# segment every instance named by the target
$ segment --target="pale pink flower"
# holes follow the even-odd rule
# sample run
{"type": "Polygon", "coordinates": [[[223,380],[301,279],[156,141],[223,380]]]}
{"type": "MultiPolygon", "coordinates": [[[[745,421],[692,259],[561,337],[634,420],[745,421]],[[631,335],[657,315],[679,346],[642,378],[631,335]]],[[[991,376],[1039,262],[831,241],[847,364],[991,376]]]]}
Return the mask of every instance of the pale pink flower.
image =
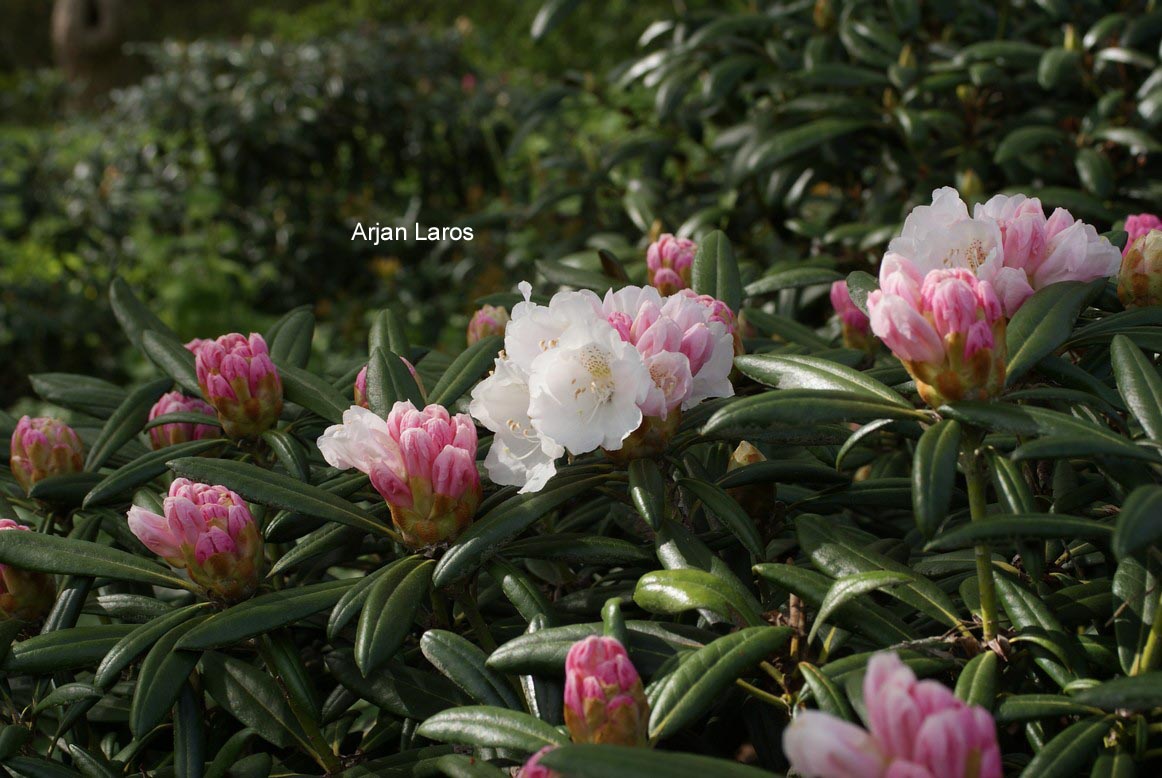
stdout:
{"type": "Polygon", "coordinates": [[[84,469],[83,447],[75,431],[62,421],[49,417],[35,417],[23,416],[17,424],[10,440],[10,469],[17,481],[26,491],[30,491],[34,484],[48,477],[78,472],[84,469]]]}
{"type": "Polygon", "coordinates": [[[494,306],[486,304],[476,311],[472,317],[467,328],[467,345],[472,345],[486,337],[494,335],[504,336],[505,328],[510,319],[507,309],[502,306],[494,306]]]}
{"type": "Polygon", "coordinates": [[[1154,214],[1145,213],[1126,216],[1124,228],[1128,235],[1127,240],[1122,252],[1123,257],[1128,254],[1135,241],[1154,230],[1162,230],[1162,218],[1154,214]]]}
{"type": "Polygon", "coordinates": [[[912,671],[893,653],[879,653],[870,660],[863,684],[867,730],[827,714],[809,711],[799,713],[784,734],[783,746],[794,771],[805,778],[1001,778],[1002,768],[994,721],[985,709],[960,702],[945,686],[933,681],[918,681],[912,671]]]}
{"type": "Polygon", "coordinates": [[[622,644],[612,637],[591,636],[573,644],[566,657],[565,720],[573,741],[579,743],[604,743],[618,745],[646,745],[649,711],[640,678],[622,644]]]}
{"type": "Polygon", "coordinates": [[[184,478],[174,480],[163,503],[164,516],[135,505],[129,509],[127,517],[130,530],[152,551],[176,568],[187,569],[190,579],[219,599],[234,601],[250,596],[257,588],[263,557],[263,542],[256,523],[246,503],[239,495],[223,486],[197,483],[184,478]]]}
{"type": "Polygon", "coordinates": [[[432,404],[419,411],[409,400],[395,403],[386,420],[359,406],[352,406],[344,414],[342,423],[328,428],[318,440],[320,452],[329,464],[340,469],[356,469],[368,475],[372,484],[389,505],[394,523],[407,543],[417,547],[452,540],[470,524],[481,498],[481,486],[475,463],[477,444],[476,428],[466,413],[451,416],[443,406],[432,404]]]}
{"type": "MultiPolygon", "coordinates": [[[[196,424],[189,422],[175,422],[152,427],[148,430],[151,446],[155,450],[190,441],[216,438],[221,436],[221,431],[217,426],[210,424],[196,424]]],[[[151,409],[148,417],[150,421],[171,413],[198,413],[216,420],[216,414],[214,408],[200,399],[187,397],[179,391],[172,391],[162,396],[151,409]]]]}
{"type": "Polygon", "coordinates": [[[693,241],[667,233],[662,235],[647,248],[647,261],[648,283],[659,290],[662,295],[672,294],[691,285],[691,274],[697,246],[693,241]]]}
{"type": "Polygon", "coordinates": [[[853,303],[846,281],[841,280],[833,283],[830,289],[830,298],[831,302],[840,322],[843,341],[846,347],[872,352],[875,348],[875,341],[871,336],[870,321],[867,315],[853,303]]]}
{"type": "Polygon", "coordinates": [[[561,778],[560,773],[550,769],[540,764],[540,759],[547,753],[553,750],[556,747],[551,745],[542,748],[529,758],[516,774],[515,778],[561,778]]]}
{"type": "Polygon", "coordinates": [[[934,407],[951,400],[988,398],[997,395],[1004,381],[1005,343],[1002,304],[990,283],[979,279],[965,268],[933,270],[922,278],[914,264],[900,255],[890,253],[885,257],[881,273],[881,288],[868,296],[871,329],[904,364],[912,376],[923,399],[934,407]]]}
{"type": "MultiPolygon", "coordinates": [[[[36,620],[47,614],[53,607],[55,599],[55,586],[52,577],[43,573],[25,570],[6,564],[0,563],[0,620],[11,618],[22,620],[36,620]]],[[[23,531],[31,531],[31,529],[10,519],[0,519],[0,531],[14,530],[23,531]]]]}
{"type": "Polygon", "coordinates": [[[227,435],[234,439],[254,438],[274,425],[277,421],[283,405],[283,392],[281,378],[269,355],[267,345],[261,335],[252,332],[248,337],[237,332],[219,337],[216,341],[204,341],[194,349],[198,382],[205,398],[215,409],[227,435]]]}

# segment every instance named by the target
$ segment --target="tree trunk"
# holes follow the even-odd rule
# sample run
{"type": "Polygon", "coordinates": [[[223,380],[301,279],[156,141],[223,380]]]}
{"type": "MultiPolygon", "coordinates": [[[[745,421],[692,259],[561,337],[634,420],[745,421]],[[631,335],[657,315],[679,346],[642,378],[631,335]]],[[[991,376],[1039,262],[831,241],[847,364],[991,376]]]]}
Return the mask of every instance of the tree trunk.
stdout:
{"type": "Polygon", "coordinates": [[[89,103],[123,81],[127,65],[122,49],[126,36],[126,16],[123,0],[55,0],[52,18],[52,39],[55,58],[67,80],[79,89],[79,101],[89,103]]]}

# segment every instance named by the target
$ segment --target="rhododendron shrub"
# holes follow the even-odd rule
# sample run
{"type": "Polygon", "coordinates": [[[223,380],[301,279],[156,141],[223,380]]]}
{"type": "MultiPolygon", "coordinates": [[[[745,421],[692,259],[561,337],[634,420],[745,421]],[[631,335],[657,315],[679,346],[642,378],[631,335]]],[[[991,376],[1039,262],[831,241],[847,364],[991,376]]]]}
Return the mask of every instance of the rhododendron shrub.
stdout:
{"type": "Polygon", "coordinates": [[[13,775],[614,776],[913,778],[1154,774],[1162,747],[1162,642],[1157,636],[1162,451],[1158,230],[1139,235],[1122,257],[1124,235],[1017,193],[969,199],[943,188],[909,215],[870,269],[841,274],[838,257],[809,256],[801,267],[760,254],[738,262],[723,232],[638,242],[638,257],[599,258],[609,276],[578,271],[567,290],[533,277],[466,309],[447,351],[416,341],[394,307],[373,313],[365,350],[326,355],[311,312],[296,309],[261,333],[175,333],[120,279],[109,295],[126,339],[144,358],[132,384],[62,373],[33,376],[39,416],[1,417],[9,465],[0,478],[0,768],[13,775]]]}

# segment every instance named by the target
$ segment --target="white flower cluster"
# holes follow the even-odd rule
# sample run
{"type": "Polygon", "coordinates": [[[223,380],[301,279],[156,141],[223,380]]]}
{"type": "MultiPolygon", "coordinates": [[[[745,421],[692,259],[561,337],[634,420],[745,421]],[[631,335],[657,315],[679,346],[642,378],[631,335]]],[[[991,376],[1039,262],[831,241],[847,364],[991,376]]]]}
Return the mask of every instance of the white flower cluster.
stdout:
{"type": "Polygon", "coordinates": [[[664,299],[654,287],[628,287],[606,293],[604,301],[591,291],[558,292],[546,306],[530,302],[531,286],[524,281],[519,285],[526,301],[515,306],[505,332],[505,347],[496,361],[494,372],[473,389],[469,412],[495,436],[484,465],[495,483],[521,486],[521,492],[539,491],[555,472],[555,461],[565,453],[582,454],[600,447],[617,451],[646,417],[664,418],[676,409],[686,409],[707,398],[732,396],[729,374],[733,362],[734,342],[729,310],[716,300],[684,291],[664,299]]]}

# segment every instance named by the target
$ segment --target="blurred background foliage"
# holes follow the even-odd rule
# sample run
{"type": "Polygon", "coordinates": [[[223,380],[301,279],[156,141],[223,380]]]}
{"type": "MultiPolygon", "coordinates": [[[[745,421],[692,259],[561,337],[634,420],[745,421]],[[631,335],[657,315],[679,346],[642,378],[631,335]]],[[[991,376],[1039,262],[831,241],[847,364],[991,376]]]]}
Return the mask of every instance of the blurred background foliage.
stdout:
{"type": "MultiPolygon", "coordinates": [[[[114,379],[136,369],[104,300],[110,275],[124,275],[184,338],[261,325],[297,304],[309,304],[323,323],[318,360],[358,350],[372,311],[390,300],[403,302],[415,342],[458,345],[475,301],[534,274],[562,283],[602,270],[596,248],[609,249],[640,279],[645,245],[660,230],[695,236],[715,227],[726,230],[754,278],[813,266],[870,267],[908,210],[940,186],[955,185],[974,200],[999,191],[1024,190],[1109,230],[1127,213],[1159,209],[1162,198],[1157,129],[1162,119],[1162,11],[1142,0],[1011,0],[1002,3],[832,0],[769,3],[563,0],[476,3],[271,0],[246,4],[125,2],[112,75],[87,78],[50,56],[51,5],[37,0],[0,0],[7,23],[0,44],[0,355],[19,368],[0,377],[0,407],[26,394],[25,375],[46,370],[100,373],[114,379]],[[474,227],[472,242],[366,243],[349,239],[356,223],[474,227]]],[[[117,0],[75,0],[98,10],[117,0]]]]}

